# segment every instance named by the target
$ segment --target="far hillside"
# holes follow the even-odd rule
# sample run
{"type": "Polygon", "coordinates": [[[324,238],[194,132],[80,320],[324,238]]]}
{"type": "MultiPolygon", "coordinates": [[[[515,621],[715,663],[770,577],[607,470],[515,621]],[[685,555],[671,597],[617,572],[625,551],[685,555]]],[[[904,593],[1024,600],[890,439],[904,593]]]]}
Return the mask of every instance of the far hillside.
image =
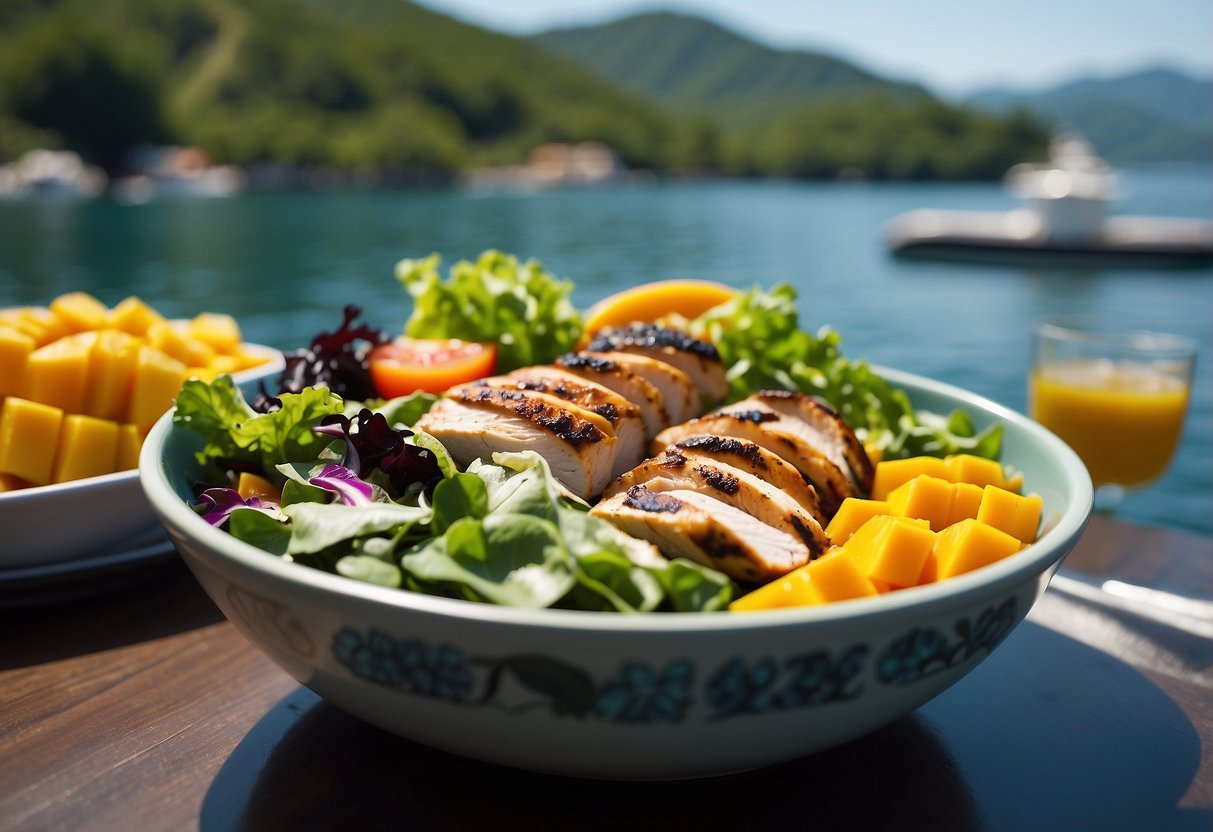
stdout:
{"type": "Polygon", "coordinates": [[[534,42],[556,54],[567,56],[606,80],[697,126],[691,138],[697,145],[681,155],[705,162],[716,158],[731,173],[769,173],[807,177],[829,177],[842,172],[875,178],[928,179],[996,178],[1017,162],[1044,156],[1047,132],[1025,113],[991,114],[942,102],[918,84],[883,77],[826,54],[801,50],[775,50],[702,18],[655,11],[592,26],[555,29],[532,37],[534,42]]]}
{"type": "Polygon", "coordinates": [[[969,98],[970,103],[995,113],[1004,113],[1016,108],[1028,109],[1039,118],[1061,129],[1077,130],[1086,136],[1105,157],[1117,164],[1152,162],[1213,162],[1213,80],[1196,79],[1171,69],[1156,68],[1110,78],[1084,78],[1041,91],[1029,92],[1004,89],[990,89],[979,92],[969,98]]]}

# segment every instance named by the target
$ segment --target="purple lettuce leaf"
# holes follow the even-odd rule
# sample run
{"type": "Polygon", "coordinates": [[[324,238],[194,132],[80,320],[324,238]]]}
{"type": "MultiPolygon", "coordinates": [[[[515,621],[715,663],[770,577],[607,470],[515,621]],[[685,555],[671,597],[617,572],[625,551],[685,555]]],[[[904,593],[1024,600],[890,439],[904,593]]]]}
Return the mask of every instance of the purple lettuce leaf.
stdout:
{"type": "Polygon", "coordinates": [[[326,465],[319,474],[310,478],[309,483],[325,490],[334,492],[342,503],[348,506],[369,505],[373,500],[373,486],[359,478],[355,472],[343,465],[326,465]]]}

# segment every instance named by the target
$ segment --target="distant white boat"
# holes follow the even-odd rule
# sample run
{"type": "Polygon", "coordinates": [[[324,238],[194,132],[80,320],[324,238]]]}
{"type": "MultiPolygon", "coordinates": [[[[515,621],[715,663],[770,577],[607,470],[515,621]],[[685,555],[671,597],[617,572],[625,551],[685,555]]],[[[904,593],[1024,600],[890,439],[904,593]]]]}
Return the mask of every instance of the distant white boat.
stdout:
{"type": "Polygon", "coordinates": [[[999,212],[920,209],[895,217],[884,231],[887,247],[898,256],[988,262],[1026,261],[1125,267],[1199,266],[1213,262],[1213,221],[1205,219],[1108,215],[1107,208],[1116,195],[1116,172],[1080,137],[1066,134],[1053,141],[1048,164],[1017,164],[1006,173],[1006,185],[1026,203],[1021,209],[999,212]]]}
{"type": "Polygon", "coordinates": [[[138,173],[115,180],[111,192],[120,203],[141,204],[157,198],[186,197],[226,197],[242,191],[246,184],[246,176],[240,168],[228,165],[213,165],[205,152],[197,148],[187,147],[144,147],[135,152],[132,165],[138,173]]]}
{"type": "Polygon", "coordinates": [[[105,190],[107,182],[106,174],[98,167],[85,163],[77,153],[70,151],[60,151],[45,149],[36,149],[27,152],[16,161],[0,166],[0,198],[11,199],[38,198],[61,198],[72,199],[97,197],[105,190]]]}

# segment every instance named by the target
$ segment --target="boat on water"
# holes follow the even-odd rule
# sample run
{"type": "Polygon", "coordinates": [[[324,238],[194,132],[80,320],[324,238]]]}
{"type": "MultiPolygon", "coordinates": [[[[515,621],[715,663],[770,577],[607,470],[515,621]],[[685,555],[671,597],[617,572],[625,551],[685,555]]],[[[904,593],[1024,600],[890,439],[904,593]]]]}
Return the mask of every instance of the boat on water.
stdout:
{"type": "Polygon", "coordinates": [[[919,209],[895,217],[885,229],[885,243],[893,254],[903,257],[958,260],[970,262],[1054,264],[1126,268],[1197,267],[1213,264],[1213,219],[1113,215],[1107,210],[1116,196],[1116,173],[1081,136],[1065,135],[1052,142],[1049,161],[1043,164],[1022,163],[1011,168],[1004,179],[1009,189],[1024,202],[1023,207],[1009,211],[958,211],[919,209]]]}
{"type": "Polygon", "coordinates": [[[106,189],[107,177],[100,167],[85,163],[76,152],[45,149],[35,149],[27,152],[15,161],[0,166],[0,199],[89,199],[100,195],[106,189]]]}
{"type": "Polygon", "coordinates": [[[142,204],[158,198],[193,197],[227,197],[242,191],[246,183],[245,173],[239,168],[231,165],[213,165],[207,152],[195,147],[159,147],[150,146],[138,148],[132,155],[131,164],[132,174],[118,179],[112,184],[111,191],[116,200],[124,204],[142,204]]]}

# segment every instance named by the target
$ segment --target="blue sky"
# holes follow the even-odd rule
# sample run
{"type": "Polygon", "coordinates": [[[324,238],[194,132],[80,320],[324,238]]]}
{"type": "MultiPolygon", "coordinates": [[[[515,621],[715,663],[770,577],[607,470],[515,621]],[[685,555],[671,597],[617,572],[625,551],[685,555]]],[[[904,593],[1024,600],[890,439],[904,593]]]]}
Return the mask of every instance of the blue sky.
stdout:
{"type": "Polygon", "coordinates": [[[1162,64],[1213,79],[1213,3],[1208,0],[1023,0],[991,2],[984,0],[856,0],[852,2],[796,2],[789,0],[574,0],[420,0],[425,5],[477,25],[514,34],[528,34],[555,26],[595,23],[658,7],[707,17],[776,48],[819,50],[841,57],[880,74],[922,82],[943,94],[959,94],[981,86],[1005,85],[1032,90],[1083,75],[1107,76],[1162,64]]]}

